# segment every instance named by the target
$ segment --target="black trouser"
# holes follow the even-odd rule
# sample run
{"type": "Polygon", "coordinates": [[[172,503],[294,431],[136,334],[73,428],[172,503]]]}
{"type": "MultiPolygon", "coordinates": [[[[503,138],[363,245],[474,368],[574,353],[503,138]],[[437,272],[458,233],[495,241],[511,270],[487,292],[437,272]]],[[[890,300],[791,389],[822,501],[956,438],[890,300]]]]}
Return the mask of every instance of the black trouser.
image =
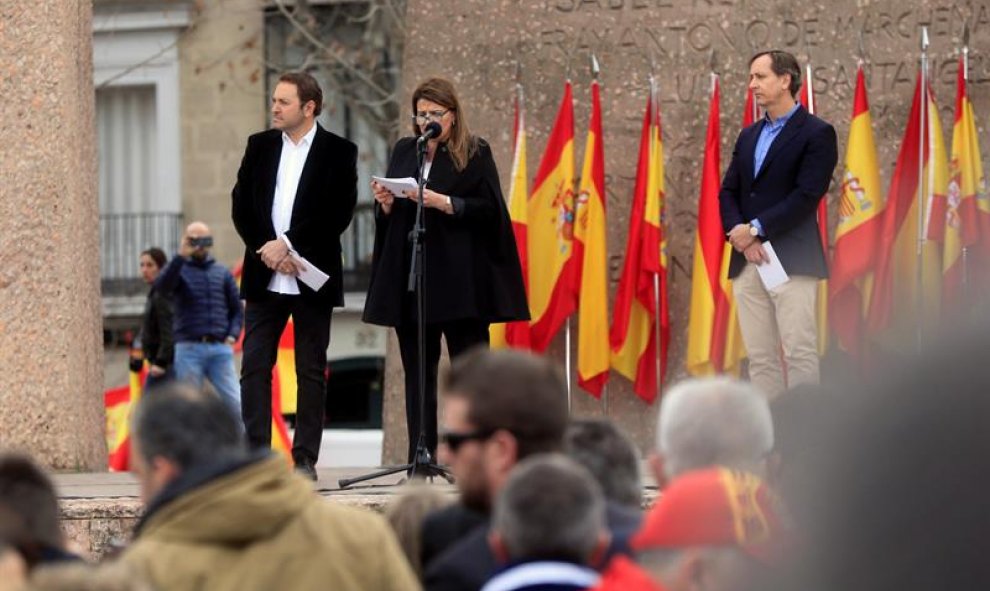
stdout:
{"type": "MultiPolygon", "coordinates": [[[[472,319],[440,323],[429,323],[425,325],[425,366],[426,370],[425,389],[425,441],[431,456],[435,460],[438,440],[437,423],[437,387],[438,367],[441,350],[441,335],[446,337],[448,352],[452,360],[475,345],[489,344],[489,324],[482,321],[472,319]]],[[[417,324],[413,322],[396,327],[396,331],[405,375],[405,392],[407,423],[407,432],[409,437],[408,462],[413,462],[420,426],[420,408],[418,394],[419,383],[418,340],[417,324]]]]}
{"type": "Polygon", "coordinates": [[[245,313],[245,333],[241,377],[242,412],[249,444],[254,448],[269,448],[271,444],[272,410],[272,370],[277,358],[278,344],[290,314],[294,321],[296,375],[298,384],[296,429],[292,449],[292,457],[296,462],[303,461],[315,463],[318,458],[325,414],[327,348],[329,344],[332,306],[314,302],[299,296],[272,294],[263,300],[247,302],[245,313]]]}

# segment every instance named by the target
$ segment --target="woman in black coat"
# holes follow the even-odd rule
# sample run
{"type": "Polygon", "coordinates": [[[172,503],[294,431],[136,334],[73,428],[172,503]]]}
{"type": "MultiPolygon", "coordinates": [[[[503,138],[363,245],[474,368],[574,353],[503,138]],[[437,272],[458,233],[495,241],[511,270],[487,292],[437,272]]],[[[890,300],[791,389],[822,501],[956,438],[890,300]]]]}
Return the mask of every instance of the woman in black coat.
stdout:
{"type": "MultiPolygon", "coordinates": [[[[471,134],[451,82],[434,78],[419,85],[412,97],[413,131],[418,137],[430,122],[438,122],[443,132],[427,142],[427,183],[424,192],[424,292],[426,351],[426,444],[433,458],[437,445],[437,375],[442,334],[445,338],[451,359],[478,344],[488,345],[488,324],[529,318],[523,279],[509,216],[502,195],[497,169],[488,143],[471,134]]],[[[416,206],[414,190],[398,197],[377,183],[372,183],[376,206],[376,232],[370,285],[364,311],[364,322],[396,328],[405,375],[409,460],[413,462],[420,423],[418,398],[417,315],[415,294],[406,291],[412,246],[408,238],[414,223],[416,206]]],[[[388,178],[417,177],[416,136],[399,139],[393,149],[387,174],[388,178]]]]}
{"type": "MultiPolygon", "coordinates": [[[[142,350],[143,358],[149,362],[149,369],[145,384],[146,389],[170,379],[174,378],[173,357],[174,347],[172,329],[173,314],[171,301],[167,295],[155,289],[154,282],[167,261],[165,253],[160,248],[151,248],[141,253],[140,260],[140,268],[143,280],[152,287],[148,294],[142,317],[141,331],[138,340],[142,350]]],[[[139,359],[135,367],[131,367],[136,371],[141,370],[141,363],[139,359]]]]}

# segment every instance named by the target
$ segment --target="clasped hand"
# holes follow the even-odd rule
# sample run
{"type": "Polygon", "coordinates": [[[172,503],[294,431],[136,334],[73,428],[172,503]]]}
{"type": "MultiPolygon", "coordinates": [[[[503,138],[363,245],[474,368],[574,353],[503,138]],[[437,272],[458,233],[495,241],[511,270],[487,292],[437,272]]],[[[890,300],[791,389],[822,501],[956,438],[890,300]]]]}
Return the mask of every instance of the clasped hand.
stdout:
{"type": "Polygon", "coordinates": [[[296,276],[304,270],[303,266],[290,257],[288,245],[282,240],[278,238],[267,242],[257,251],[266,266],[271,269],[279,273],[296,276]]]}

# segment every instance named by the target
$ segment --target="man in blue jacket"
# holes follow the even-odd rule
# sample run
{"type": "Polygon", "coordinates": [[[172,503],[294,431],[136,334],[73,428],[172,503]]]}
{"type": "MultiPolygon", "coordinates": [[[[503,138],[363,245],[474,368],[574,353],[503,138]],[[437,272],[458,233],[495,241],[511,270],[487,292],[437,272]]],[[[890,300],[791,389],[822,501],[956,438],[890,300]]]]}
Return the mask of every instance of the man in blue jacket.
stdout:
{"type": "Polygon", "coordinates": [[[796,101],[801,85],[801,70],[793,54],[775,50],[758,53],[750,60],[750,88],[766,116],[740,133],[719,194],[721,222],[733,250],[728,276],[732,279],[740,327],[750,362],[750,380],[772,398],[791,385],[819,382],[819,363],[817,349],[816,297],[818,280],[828,275],[816,214],[819,203],[829,186],[837,160],[836,132],[832,126],[809,113],[796,101]],[[770,290],[764,288],[756,268],[770,261],[765,243],[770,243],[790,280],[770,290]],[[781,365],[781,350],[787,373],[781,365]]]}
{"type": "Polygon", "coordinates": [[[241,414],[240,384],[235,370],[232,346],[236,341],[242,329],[243,311],[236,282],[229,270],[209,255],[212,239],[208,226],[201,222],[193,222],[187,228],[178,253],[163,270],[155,282],[155,288],[171,295],[174,309],[173,339],[176,378],[201,387],[204,377],[208,379],[228,407],[240,420],[241,414]]]}

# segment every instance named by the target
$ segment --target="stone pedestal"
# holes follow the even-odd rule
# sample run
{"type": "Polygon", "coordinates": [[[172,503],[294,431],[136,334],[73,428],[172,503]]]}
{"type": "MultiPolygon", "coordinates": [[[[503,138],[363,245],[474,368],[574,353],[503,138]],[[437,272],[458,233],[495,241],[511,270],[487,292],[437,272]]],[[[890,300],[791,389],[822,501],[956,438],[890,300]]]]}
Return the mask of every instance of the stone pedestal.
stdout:
{"type": "Polygon", "coordinates": [[[101,388],[102,342],[99,278],[99,245],[90,2],[28,2],[0,0],[0,92],[5,98],[0,107],[0,361],[0,448],[18,448],[30,452],[37,460],[56,470],[104,470],[106,465],[101,388]]]}
{"type": "MultiPolygon", "coordinates": [[[[419,82],[435,74],[454,81],[472,131],[490,140],[498,164],[504,191],[508,191],[512,144],[512,94],[518,62],[526,95],[530,184],[540,161],[567,77],[574,83],[576,168],[580,171],[590,106],[590,54],[596,54],[601,67],[610,280],[609,295],[614,298],[624,253],[640,130],[652,61],[660,87],[666,178],[671,325],[669,382],[683,377],[696,216],[710,92],[711,52],[721,78],[721,164],[724,172],[741,125],[750,57],[758,51],[778,47],[813,65],[817,112],[837,127],[840,161],[829,196],[830,226],[834,230],[843,158],[850,120],[860,38],[867,54],[868,89],[884,190],[888,185],[910,107],[917,68],[921,26],[929,27],[932,82],[948,143],[950,139],[955,92],[956,56],[965,23],[971,31],[970,95],[980,122],[990,113],[990,60],[980,48],[990,47],[990,1],[813,0],[809,2],[781,2],[774,0],[468,0],[448,5],[429,0],[408,1],[402,97],[405,102],[419,82]]],[[[648,406],[635,396],[628,381],[613,372],[608,385],[607,404],[575,389],[573,394],[575,415],[606,414],[616,420],[645,448],[652,444],[656,405],[648,406]]],[[[402,391],[401,372],[389,369],[388,391],[402,391]]],[[[564,341],[560,337],[549,353],[562,361],[564,341]]],[[[398,352],[389,348],[389,366],[398,366],[398,352]]],[[[392,404],[386,412],[402,417],[403,406],[392,404]]],[[[979,130],[982,146],[990,145],[985,125],[979,130]]],[[[402,401],[390,394],[386,401],[402,401]]]]}

